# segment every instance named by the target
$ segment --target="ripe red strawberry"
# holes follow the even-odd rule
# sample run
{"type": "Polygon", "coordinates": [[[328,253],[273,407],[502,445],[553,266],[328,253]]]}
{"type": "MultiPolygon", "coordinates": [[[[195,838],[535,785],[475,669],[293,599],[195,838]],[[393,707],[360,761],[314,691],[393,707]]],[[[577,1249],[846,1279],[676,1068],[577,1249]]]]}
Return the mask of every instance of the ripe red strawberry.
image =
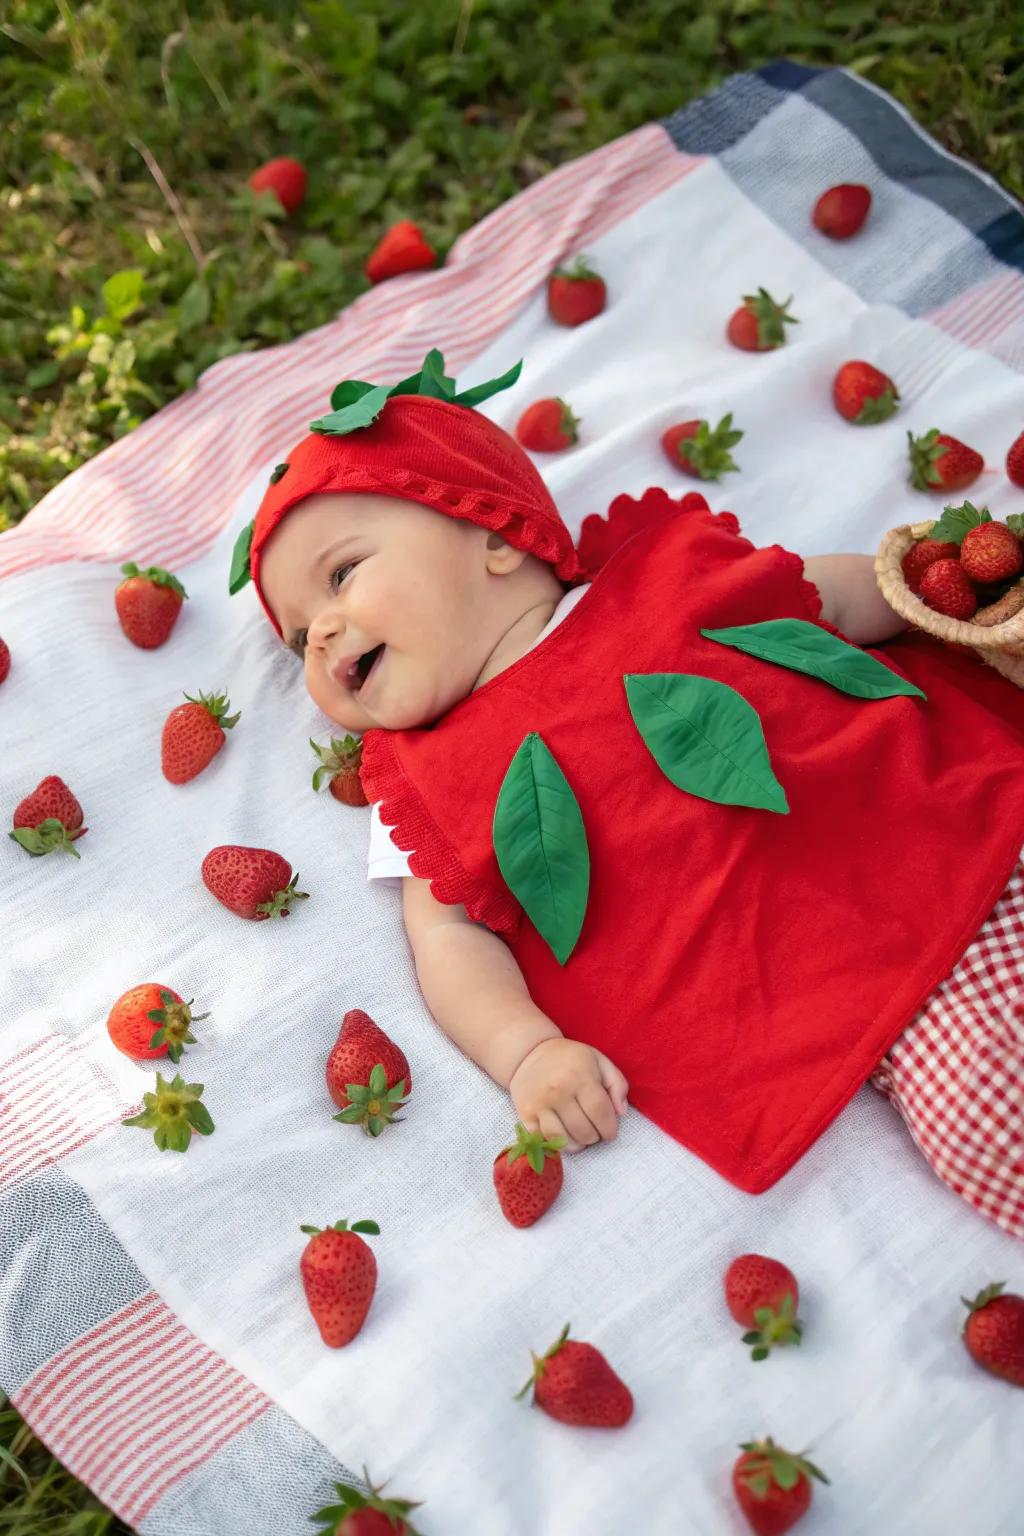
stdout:
{"type": "Polygon", "coordinates": [[[989,521],[967,530],[960,548],[960,562],[966,573],[973,581],[984,584],[997,583],[1016,576],[1024,565],[1024,552],[1019,538],[1006,524],[998,521],[989,521]]]}
{"type": "Polygon", "coordinates": [[[301,163],[291,157],[276,157],[262,165],[249,177],[249,185],[254,192],[272,191],[287,214],[294,214],[304,201],[307,187],[307,173],[301,163]]]}
{"type": "Polygon", "coordinates": [[[914,543],[901,561],[901,568],[909,589],[917,595],[920,590],[920,582],[924,572],[931,564],[940,559],[959,559],[960,547],[956,542],[924,538],[914,543]]]}
{"type": "Polygon", "coordinates": [[[377,1280],[377,1266],[374,1254],[358,1233],[379,1234],[379,1227],[375,1221],[362,1220],[349,1225],[343,1220],[324,1230],[304,1224],[299,1230],[312,1235],[300,1258],[300,1272],[308,1305],[324,1343],[332,1347],[340,1347],[350,1342],[360,1331],[371,1304],[377,1280]]]}
{"type": "Polygon", "coordinates": [[[126,578],[115,589],[115,607],[123,631],[132,643],[144,649],[154,649],[165,643],[175,625],[183,602],[187,597],[186,591],[174,575],[159,567],[150,567],[143,571],[132,561],[120,567],[126,578]]]}
{"type": "Polygon", "coordinates": [[[319,765],[313,773],[312,786],[315,792],[321,788],[325,776],[330,776],[329,792],[336,800],[351,806],[365,806],[368,802],[360,777],[362,741],[349,734],[342,739],[331,738],[329,748],[325,748],[310,738],[310,745],[317,756],[319,765]]]}
{"type": "Polygon", "coordinates": [[[911,470],[910,483],[917,489],[947,491],[963,489],[973,483],[984,467],[983,457],[973,449],[951,436],[939,433],[938,429],[931,430],[917,438],[907,431],[911,470]]]}
{"type": "Polygon", "coordinates": [[[779,1260],[748,1252],[731,1261],[724,1277],[724,1290],[727,1307],[735,1320],[752,1331],[743,1335],[743,1342],[752,1345],[752,1360],[764,1360],[775,1344],[801,1343],[802,1327],[796,1316],[799,1303],[798,1283],[791,1270],[779,1260]]]}
{"type": "Polygon", "coordinates": [[[572,267],[557,267],[549,277],[547,288],[547,303],[549,315],[559,324],[575,327],[593,318],[606,307],[606,285],[599,275],[589,266],[585,258],[580,255],[572,267]]]}
{"type": "Polygon", "coordinates": [[[190,1030],[191,1022],[208,1018],[208,1013],[194,1015],[191,1011],[191,1000],[186,1004],[176,992],[160,983],[143,983],[128,989],[113,1004],[107,1020],[107,1027],[113,1044],[125,1054],[134,1058],[154,1058],[168,1056],[172,1062],[178,1063],[186,1043],[197,1043],[190,1030]]]}
{"type": "Polygon", "coordinates": [[[737,348],[750,351],[773,350],[785,342],[785,324],[800,323],[787,312],[791,297],[779,305],[764,288],[759,288],[756,295],[743,295],[743,306],[734,311],[727,325],[727,338],[737,348]]]}
{"type": "Polygon", "coordinates": [[[403,1107],[412,1090],[411,1072],[404,1052],[362,1009],[352,1009],[345,1014],[337,1040],[327,1059],[326,1080],[329,1094],[341,1111],[334,1119],[345,1124],[361,1124],[369,1135],[376,1136],[389,1124],[401,1118],[396,1112],[403,1107]]]}
{"type": "Polygon", "coordinates": [[[595,1347],[587,1343],[568,1341],[569,1327],[567,1323],[553,1346],[540,1358],[531,1352],[534,1368],[531,1377],[515,1396],[519,1399],[533,1386],[533,1403],[554,1418],[566,1424],[594,1427],[620,1427],[630,1420],[633,1410],[632,1394],[595,1347]]]}
{"type": "Polygon", "coordinates": [[[0,685],[4,682],[10,671],[11,660],[9,648],[2,638],[0,638],[0,685]]]}
{"type": "Polygon", "coordinates": [[[560,451],[577,442],[577,428],[580,422],[565,401],[558,397],[541,399],[528,406],[519,419],[515,431],[516,438],[522,446],[532,451],[545,452],[560,451]]]}
{"type": "Polygon", "coordinates": [[[671,463],[684,472],[703,479],[718,480],[722,474],[740,468],[733,459],[730,450],[744,435],[742,431],[732,428],[732,415],[728,412],[712,430],[706,419],[696,419],[672,425],[663,434],[660,441],[671,463]]]}
{"type": "Polygon", "coordinates": [[[870,190],[862,184],[845,183],[831,187],[817,199],[812,212],[812,223],[821,232],[834,239],[846,239],[857,233],[865,221],[871,206],[872,198],[870,190]]]}
{"type": "Polygon", "coordinates": [[[1024,487],[1024,431],[1014,441],[1007,453],[1006,460],[1006,473],[1011,482],[1020,487],[1024,487]]]}
{"type": "Polygon", "coordinates": [[[854,360],[843,364],[836,373],[833,383],[833,400],[839,415],[856,424],[875,424],[890,418],[900,397],[893,380],[866,361],[854,360]]]}
{"type": "Polygon", "coordinates": [[[12,821],[13,829],[8,835],[33,856],[40,856],[61,847],[80,858],[73,845],[88,829],[82,825],[84,817],[81,806],[66,784],[59,777],[51,775],[44,778],[16,807],[12,821]]]}
{"type": "Polygon", "coordinates": [[[973,1301],[961,1298],[969,1312],[963,1331],[965,1344],[973,1359],[986,1370],[1017,1386],[1024,1387],[1024,1297],[1011,1293],[1003,1295],[1004,1283],[988,1285],[973,1301]]]}
{"type": "Polygon", "coordinates": [[[299,875],[291,876],[291,866],[282,856],[268,849],[234,845],[218,845],[205,856],[201,870],[203,882],[220,902],[241,917],[260,922],[270,917],[290,915],[290,901],[307,898],[308,894],[296,889],[299,875]]]}
{"type": "Polygon", "coordinates": [[[748,1523],[758,1536],[781,1536],[803,1518],[812,1502],[812,1477],[827,1484],[829,1479],[802,1454],[790,1453],[775,1445],[770,1436],[763,1441],[742,1443],[740,1447],[744,1454],[733,1464],[732,1479],[735,1497],[748,1523]]]}
{"type": "Polygon", "coordinates": [[[493,1162],[493,1180],[501,1208],[508,1221],[515,1227],[524,1228],[532,1225],[548,1210],[558,1196],[563,1184],[563,1167],[559,1149],[567,1142],[565,1137],[546,1138],[539,1132],[527,1132],[523,1124],[516,1122],[516,1141],[498,1153],[493,1162]]]}
{"type": "Polygon", "coordinates": [[[436,253],[425,239],[419,227],[411,220],[403,220],[394,224],[384,235],[371,252],[364,265],[364,272],[370,282],[377,283],[406,272],[435,266],[437,259],[436,253]]]}
{"type": "Polygon", "coordinates": [[[978,603],[977,595],[969,577],[957,559],[939,559],[930,564],[920,578],[919,595],[923,602],[936,611],[960,620],[969,620],[977,610],[978,603]]]}
{"type": "Polygon", "coordinates": [[[225,742],[225,730],[233,728],[241,713],[228,716],[229,702],[225,694],[191,696],[186,693],[185,697],[189,702],[172,710],[165,721],[162,734],[161,757],[163,774],[172,784],[184,784],[198,775],[212,761],[225,742]]]}
{"type": "Polygon", "coordinates": [[[420,1501],[381,1497],[383,1485],[375,1488],[364,1465],[363,1478],[369,1491],[366,1495],[349,1485],[335,1484],[338,1500],[336,1504],[326,1506],[311,1517],[313,1522],[326,1522],[326,1528],[318,1536],[419,1536],[407,1517],[413,1509],[420,1507],[420,1501]]]}

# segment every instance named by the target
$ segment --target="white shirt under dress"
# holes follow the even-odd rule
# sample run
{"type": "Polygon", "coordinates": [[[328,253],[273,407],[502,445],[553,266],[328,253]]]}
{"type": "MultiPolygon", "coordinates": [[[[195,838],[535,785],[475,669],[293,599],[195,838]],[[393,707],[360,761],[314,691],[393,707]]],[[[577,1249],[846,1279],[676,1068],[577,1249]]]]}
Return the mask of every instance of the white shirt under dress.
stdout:
{"type": "MultiPolygon", "coordinates": [[[[396,848],[390,837],[390,829],[381,821],[378,805],[374,804],[371,809],[368,861],[368,879],[398,884],[402,878],[411,874],[408,863],[408,854],[396,848]]],[[[575,605],[589,588],[589,584],[583,584],[569,591],[559,603],[551,619],[528,650],[531,650],[545,640],[569,614],[575,605]]]]}

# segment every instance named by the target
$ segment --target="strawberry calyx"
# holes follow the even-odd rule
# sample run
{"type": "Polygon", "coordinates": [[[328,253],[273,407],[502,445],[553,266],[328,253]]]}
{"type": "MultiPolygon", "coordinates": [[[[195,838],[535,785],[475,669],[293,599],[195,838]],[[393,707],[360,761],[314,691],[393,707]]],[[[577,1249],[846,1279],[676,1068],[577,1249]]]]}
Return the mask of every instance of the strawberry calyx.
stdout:
{"type": "Polygon", "coordinates": [[[290,904],[293,900],[308,899],[308,893],[302,892],[296,888],[299,875],[297,870],[287,886],[275,892],[271,900],[257,904],[256,911],[264,913],[269,917],[284,917],[290,914],[290,904]]]}
{"type": "Polygon", "coordinates": [[[559,406],[561,412],[559,424],[559,431],[569,437],[572,444],[577,441],[577,430],[581,419],[575,416],[570,407],[561,397],[555,397],[556,402],[559,406]]]}
{"type": "Polygon", "coordinates": [[[358,771],[361,759],[362,741],[348,733],[343,739],[331,738],[329,746],[324,747],[310,738],[309,743],[319,760],[319,765],[313,773],[312,784],[314,791],[318,791],[326,780],[330,780],[340,772],[358,771]]]}
{"type": "Polygon", "coordinates": [[[768,1306],[755,1309],[754,1316],[758,1327],[742,1335],[742,1342],[752,1345],[751,1358],[756,1361],[765,1360],[774,1344],[799,1344],[802,1336],[802,1326],[796,1318],[793,1293],[787,1291],[781,1300],[778,1311],[768,1306]]]}
{"type": "Polygon", "coordinates": [[[138,1115],[121,1122],[123,1126],[154,1129],[154,1142],[159,1149],[186,1152],[194,1131],[204,1135],[212,1133],[215,1127],[207,1109],[199,1100],[203,1090],[203,1084],[187,1084],[179,1073],[167,1083],[157,1071],[155,1093],[144,1093],[144,1110],[138,1115]]]}
{"type": "Polygon", "coordinates": [[[898,390],[890,381],[882,392],[873,396],[865,396],[860,411],[852,418],[853,424],[877,424],[889,419],[894,412],[900,397],[898,390]]]}
{"type": "Polygon", "coordinates": [[[974,1313],[982,1310],[1002,1293],[1005,1287],[1005,1281],[988,1285],[972,1301],[962,1296],[961,1300],[968,1309],[969,1318],[965,1319],[964,1332],[970,1316],[974,1313]]]}
{"type": "MultiPolygon", "coordinates": [[[[374,1487],[364,1464],[363,1469],[363,1479],[369,1492],[365,1494],[350,1486],[339,1483],[334,1484],[338,1497],[339,1503],[325,1506],[309,1518],[314,1522],[325,1522],[330,1533],[336,1532],[342,1520],[361,1510],[374,1510],[386,1516],[396,1531],[402,1531],[404,1536],[420,1536],[409,1520],[409,1513],[423,1502],[396,1498],[383,1498],[382,1494],[385,1484],[374,1487]]],[[[319,1536],[328,1536],[325,1531],[319,1536]]]]}
{"type": "Polygon", "coordinates": [[[185,692],[184,697],[190,702],[197,703],[206,709],[217,724],[224,730],[231,729],[237,722],[240,717],[240,711],[229,717],[225,712],[230,709],[230,701],[225,694],[206,694],[200,693],[198,697],[189,695],[185,692]]]}
{"type": "Polygon", "coordinates": [[[178,594],[182,599],[186,599],[188,595],[181,583],[173,574],[160,567],[152,566],[141,570],[135,562],[127,562],[121,566],[121,571],[127,578],[142,577],[157,586],[165,586],[178,594]]]}
{"type": "Polygon", "coordinates": [[[401,1117],[396,1112],[406,1105],[405,1077],[388,1089],[386,1072],[383,1063],[376,1063],[370,1072],[368,1084],[347,1083],[344,1088],[350,1104],[331,1118],[341,1123],[362,1125],[368,1135],[377,1137],[387,1125],[400,1121],[401,1117]]]}
{"type": "Polygon", "coordinates": [[[364,1233],[372,1235],[379,1235],[380,1231],[379,1225],[375,1221],[368,1219],[363,1219],[350,1224],[344,1220],[340,1220],[323,1229],[307,1224],[300,1224],[300,1230],[311,1235],[319,1235],[323,1231],[330,1231],[364,1233]]]}
{"type": "Polygon", "coordinates": [[[190,1029],[190,1023],[208,1018],[209,1012],[197,1015],[191,1012],[192,999],[187,1003],[177,1001],[170,991],[161,989],[159,994],[163,1007],[146,1011],[146,1017],[159,1026],[149,1043],[149,1049],[155,1049],[166,1044],[168,1058],[176,1064],[183,1053],[185,1044],[197,1042],[190,1029]]]}
{"type": "Polygon", "coordinates": [[[940,429],[931,429],[927,432],[915,438],[911,432],[907,432],[911,469],[911,483],[916,489],[925,490],[943,483],[942,475],[937,464],[952,448],[951,442],[940,442],[940,429]]]}
{"type": "Polygon", "coordinates": [[[700,421],[697,431],[692,437],[681,438],[675,448],[680,461],[685,460],[691,470],[704,479],[717,480],[725,473],[739,469],[729,450],[743,438],[743,431],[732,427],[732,413],[727,413],[712,430],[706,419],[700,421]]]}
{"type": "Polygon", "coordinates": [[[562,1349],[568,1339],[571,1325],[567,1323],[554,1343],[540,1358],[531,1350],[531,1357],[534,1368],[531,1376],[520,1390],[515,1395],[515,1400],[522,1398],[529,1389],[541,1381],[546,1371],[547,1362],[562,1349]]]}
{"type": "Polygon", "coordinates": [[[961,546],[967,533],[973,528],[992,521],[991,515],[987,508],[978,509],[966,500],[959,506],[948,505],[944,507],[942,516],[935,522],[927,537],[940,542],[951,542],[961,546]]]}
{"type": "Polygon", "coordinates": [[[63,849],[80,859],[79,851],[72,844],[89,829],[84,826],[70,833],[58,818],[48,817],[34,827],[19,827],[9,832],[9,836],[35,858],[59,849],[63,849]]]}
{"type": "Polygon", "coordinates": [[[759,287],[756,295],[743,295],[743,303],[755,317],[758,323],[758,343],[763,348],[775,347],[784,343],[785,339],[784,325],[800,322],[788,312],[788,307],[793,299],[792,295],[780,304],[762,287],[759,287]]]}
{"type": "Polygon", "coordinates": [[[546,1158],[556,1156],[568,1139],[562,1135],[546,1139],[540,1131],[528,1131],[521,1123],[516,1122],[516,1139],[514,1143],[502,1149],[497,1156],[507,1155],[507,1163],[511,1167],[518,1158],[525,1156],[534,1173],[539,1175],[543,1173],[546,1158]]]}
{"type": "Polygon", "coordinates": [[[822,1471],[805,1458],[805,1453],[789,1453],[775,1444],[770,1436],[761,1441],[741,1443],[739,1447],[751,1457],[737,1475],[758,1500],[768,1498],[773,1483],[785,1491],[795,1488],[802,1474],[827,1484],[829,1480],[822,1471]]]}
{"type": "Polygon", "coordinates": [[[554,269],[552,277],[586,281],[595,280],[601,281],[600,275],[589,265],[587,258],[583,255],[578,255],[571,267],[559,266],[554,269]]]}

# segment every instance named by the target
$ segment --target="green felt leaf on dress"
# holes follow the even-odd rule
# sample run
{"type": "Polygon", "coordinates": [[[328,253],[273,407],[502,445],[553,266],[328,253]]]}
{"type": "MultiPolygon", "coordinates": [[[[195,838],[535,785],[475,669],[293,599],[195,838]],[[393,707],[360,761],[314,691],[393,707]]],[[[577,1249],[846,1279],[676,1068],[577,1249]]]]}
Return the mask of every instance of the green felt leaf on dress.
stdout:
{"type": "Polygon", "coordinates": [[[663,773],[681,790],[718,803],[760,808],[787,815],[789,809],[785,794],[772,769],[760,719],[755,709],[732,687],[708,678],[689,674],[626,674],[623,679],[632,716],[643,740],[663,773]]]}
{"type": "Polygon", "coordinates": [[[250,579],[250,555],[254,526],[251,521],[239,534],[233,549],[229,578],[229,595],[235,595],[250,579]]]}
{"type": "Polygon", "coordinates": [[[468,407],[473,407],[497,393],[512,386],[518,379],[521,373],[523,364],[521,360],[504,374],[497,378],[472,387],[455,395],[453,402],[468,407]]]}
{"type": "Polygon", "coordinates": [[[341,408],[311,422],[309,431],[326,435],[345,435],[371,425],[381,413],[391,392],[387,386],[374,386],[341,408]]]}
{"type": "Polygon", "coordinates": [[[559,765],[538,733],[532,732],[525,737],[512,760],[499,792],[493,819],[493,843],[502,877],[558,960],[564,966],[578,940],[585,914],[589,887],[590,861],[584,825],[578,802],[559,765]]]}
{"type": "Polygon", "coordinates": [[[718,643],[736,648],[760,659],[818,678],[837,690],[861,699],[878,699],[902,695],[927,698],[920,689],[856,646],[846,642],[810,621],[786,618],[721,629],[700,629],[701,635],[718,643]]]}
{"type": "Polygon", "coordinates": [[[336,386],[332,392],[330,402],[333,410],[338,411],[353,403],[372,390],[377,387],[369,382],[358,380],[344,380],[336,386]]]}

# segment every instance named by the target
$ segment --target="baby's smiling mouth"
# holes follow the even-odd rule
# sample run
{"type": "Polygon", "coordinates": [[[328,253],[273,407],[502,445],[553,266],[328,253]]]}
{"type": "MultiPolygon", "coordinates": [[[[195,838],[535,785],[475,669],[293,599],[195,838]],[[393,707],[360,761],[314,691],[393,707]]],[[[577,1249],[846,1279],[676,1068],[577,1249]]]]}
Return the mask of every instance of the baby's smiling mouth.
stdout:
{"type": "Polygon", "coordinates": [[[370,672],[383,653],[386,646],[382,643],[372,649],[364,653],[349,667],[346,680],[353,693],[358,694],[365,683],[370,672]]]}

